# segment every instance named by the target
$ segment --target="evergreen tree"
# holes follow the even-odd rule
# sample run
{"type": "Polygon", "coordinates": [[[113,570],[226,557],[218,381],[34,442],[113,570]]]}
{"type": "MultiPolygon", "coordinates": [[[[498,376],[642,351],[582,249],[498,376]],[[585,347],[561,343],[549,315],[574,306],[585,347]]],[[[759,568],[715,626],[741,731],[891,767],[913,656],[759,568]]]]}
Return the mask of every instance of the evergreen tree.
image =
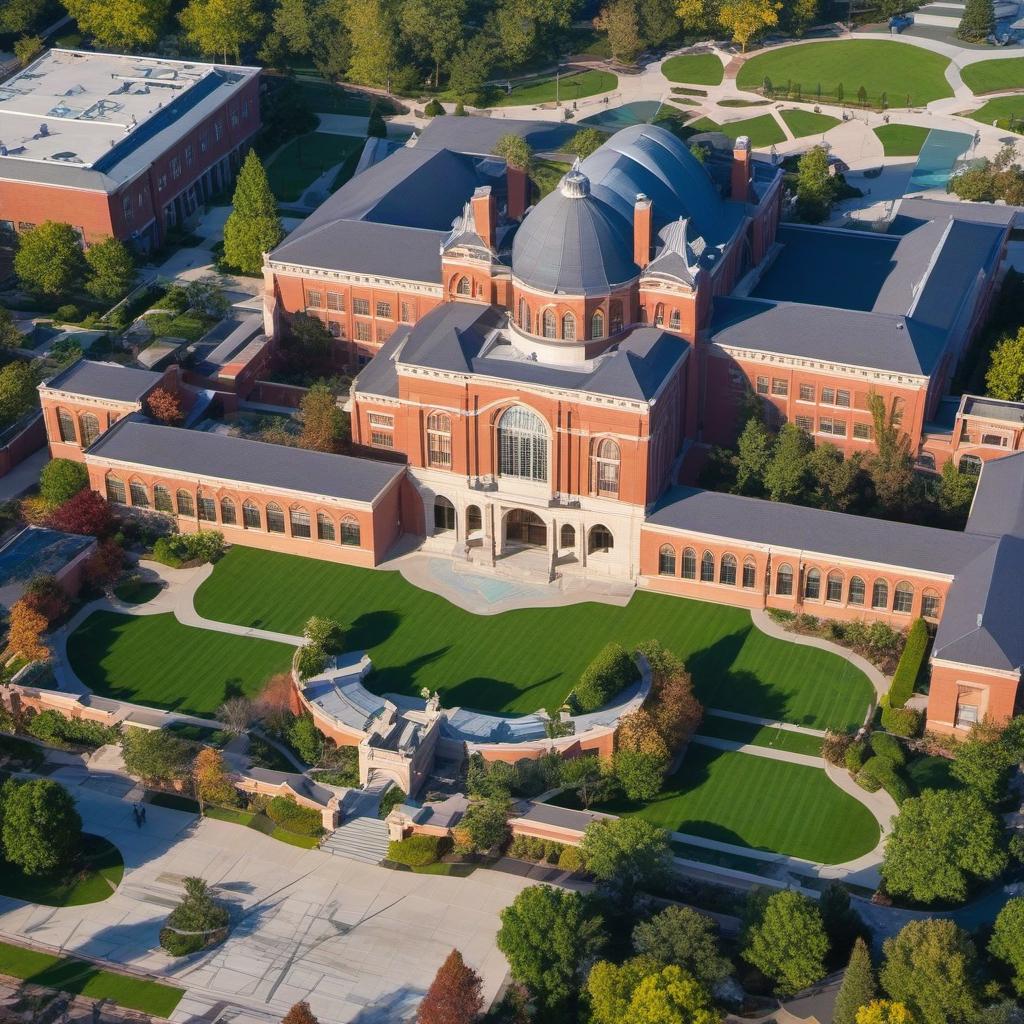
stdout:
{"type": "Polygon", "coordinates": [[[284,233],[277,215],[277,205],[262,164],[254,149],[250,150],[239,173],[233,197],[233,209],[224,226],[224,256],[229,264],[247,273],[258,273],[262,270],[263,254],[271,250],[281,239],[284,233]]]}
{"type": "Polygon", "coordinates": [[[966,0],[964,12],[956,34],[962,40],[974,42],[983,42],[994,32],[994,16],[992,0],[966,0]]]}
{"type": "Polygon", "coordinates": [[[476,971],[466,965],[459,950],[453,949],[439,970],[418,1009],[417,1024],[470,1024],[477,1019],[483,1008],[482,981],[476,971]]]}
{"type": "Polygon", "coordinates": [[[869,951],[863,939],[859,938],[855,942],[843,980],[837,996],[833,1014],[833,1024],[855,1024],[857,1010],[869,1004],[877,996],[877,986],[869,951]]]}

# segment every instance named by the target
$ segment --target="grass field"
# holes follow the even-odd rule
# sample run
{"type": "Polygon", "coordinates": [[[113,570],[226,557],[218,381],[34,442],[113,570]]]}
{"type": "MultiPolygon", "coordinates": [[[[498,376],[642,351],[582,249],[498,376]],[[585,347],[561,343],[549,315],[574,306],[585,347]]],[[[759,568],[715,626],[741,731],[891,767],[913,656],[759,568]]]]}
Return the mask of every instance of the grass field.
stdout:
{"type": "Polygon", "coordinates": [[[965,84],[976,94],[1017,89],[1024,90],[1024,57],[1011,58],[982,61],[966,65],[961,70],[961,76],[965,84]]]}
{"type": "Polygon", "coordinates": [[[875,128],[874,132],[881,142],[886,156],[915,156],[919,153],[929,133],[929,128],[913,125],[890,124],[875,128]]]}
{"type": "Polygon", "coordinates": [[[618,815],[637,814],[661,828],[732,844],[780,853],[822,863],[840,863],[865,854],[875,847],[880,835],[877,823],[866,807],[834,785],[823,770],[736,752],[727,752],[696,744],[689,748],[679,771],[667,780],[661,795],[644,805],[621,799],[595,808],[618,815]]]}
{"type": "Polygon", "coordinates": [[[120,584],[115,587],[115,594],[118,599],[127,604],[141,604],[149,602],[158,595],[162,587],[159,583],[151,580],[133,579],[120,584]]]}
{"type": "Polygon", "coordinates": [[[721,61],[714,53],[700,54],[678,55],[667,60],[662,66],[662,72],[666,79],[674,83],[701,85],[720,85],[724,75],[724,67],[721,61]]]}
{"type": "Polygon", "coordinates": [[[832,116],[798,108],[791,108],[780,111],[780,116],[794,136],[798,138],[821,134],[841,123],[838,119],[832,116]]]}
{"type": "Polygon", "coordinates": [[[118,848],[104,838],[96,835],[86,834],[83,838],[83,865],[72,874],[65,871],[56,876],[41,876],[27,875],[14,865],[0,861],[0,895],[19,899],[31,903],[55,907],[76,906],[103,901],[111,895],[123,876],[124,863],[118,848]]]}
{"type": "Polygon", "coordinates": [[[786,141],[784,133],[772,115],[766,114],[751,118],[727,123],[721,125],[706,117],[694,121],[688,126],[695,132],[722,132],[734,140],[742,135],[749,136],[753,148],[764,148],[786,141]]]}
{"type": "Polygon", "coordinates": [[[278,200],[285,202],[298,200],[306,189],[322,174],[331,167],[345,161],[353,151],[362,147],[365,140],[352,136],[314,132],[293,139],[278,151],[266,167],[270,186],[278,200]]]}
{"type": "MultiPolygon", "coordinates": [[[[618,83],[617,75],[607,71],[591,69],[562,75],[557,82],[558,99],[563,102],[571,101],[614,90],[618,83]]],[[[556,80],[554,76],[531,80],[514,85],[510,95],[503,90],[496,91],[489,106],[504,106],[538,104],[556,101],[556,80]]]]}
{"type": "Polygon", "coordinates": [[[1024,120],[1024,94],[1019,95],[1002,97],[990,100],[977,110],[969,115],[972,120],[991,125],[995,120],[1000,128],[1008,129],[1011,118],[1016,119],[1016,131],[1021,131],[1021,124],[1024,120]]]}
{"type": "Polygon", "coordinates": [[[98,1000],[108,999],[124,1007],[163,1018],[169,1017],[184,994],[183,990],[169,985],[101,969],[88,962],[70,957],[59,957],[6,943],[0,941],[0,973],[45,987],[98,1000]]]}
{"type": "Polygon", "coordinates": [[[265,815],[235,808],[228,808],[216,806],[206,806],[204,813],[206,817],[231,823],[254,829],[287,844],[307,849],[315,849],[319,842],[317,837],[296,834],[277,825],[265,815]]]}
{"type": "Polygon", "coordinates": [[[570,170],[570,165],[565,162],[542,158],[534,158],[532,166],[531,177],[537,188],[538,198],[542,198],[554,190],[563,176],[570,170]]]}
{"type": "Polygon", "coordinates": [[[772,49],[753,57],[742,65],[736,82],[740,89],[759,90],[767,76],[776,89],[785,88],[786,84],[801,85],[805,97],[813,96],[820,84],[823,97],[834,96],[837,85],[842,85],[847,102],[854,101],[862,85],[873,103],[886,92],[889,107],[908,106],[921,106],[933,100],[954,95],[944,76],[948,58],[912,45],[876,40],[849,40],[816,42],[772,49]]]}
{"type": "Polygon", "coordinates": [[[323,80],[313,81],[303,79],[294,81],[294,87],[313,112],[368,116],[372,106],[377,106],[384,116],[397,112],[397,107],[387,96],[375,96],[345,88],[323,80]]]}
{"type": "Polygon", "coordinates": [[[821,756],[822,741],[815,736],[777,728],[767,727],[706,714],[697,733],[705,736],[782,750],[812,756],[821,756]]]}
{"type": "Polygon", "coordinates": [[[289,646],[259,639],[220,633],[180,625],[171,613],[148,616],[129,616],[103,611],[93,613],[68,639],[68,657],[73,670],[96,694],[199,715],[211,713],[228,697],[238,695],[255,696],[268,676],[288,669],[293,652],[289,646]]]}
{"type": "MultiPolygon", "coordinates": [[[[332,616],[347,627],[346,648],[367,651],[376,667],[367,684],[376,691],[417,694],[424,685],[439,691],[446,706],[461,705],[492,711],[523,713],[558,706],[602,645],[614,639],[629,647],[654,637],[686,659],[700,698],[707,705],[820,728],[846,728],[859,725],[873,692],[867,678],[844,659],[830,653],[768,637],[753,628],[748,611],[639,591],[625,608],[589,603],[557,608],[527,609],[480,617],[457,608],[439,596],[409,585],[398,573],[369,570],[236,546],[222,559],[196,594],[195,607],[203,617],[297,634],[311,614],[332,616]]],[[[147,678],[145,694],[158,695],[167,683],[150,685],[147,678]]],[[[94,642],[101,652],[108,642],[97,636],[94,642]]],[[[221,694],[203,704],[216,707],[221,694]]]]}

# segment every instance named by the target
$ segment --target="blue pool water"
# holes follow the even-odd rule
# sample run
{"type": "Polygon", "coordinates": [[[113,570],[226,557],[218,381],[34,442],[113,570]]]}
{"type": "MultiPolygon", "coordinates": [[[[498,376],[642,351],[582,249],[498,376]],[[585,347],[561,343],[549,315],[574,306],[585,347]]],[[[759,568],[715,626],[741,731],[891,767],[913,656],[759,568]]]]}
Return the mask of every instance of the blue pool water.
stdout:
{"type": "Polygon", "coordinates": [[[937,188],[945,188],[957,159],[964,155],[972,144],[973,134],[934,129],[927,135],[905,192],[909,194],[937,188]]]}
{"type": "Polygon", "coordinates": [[[431,575],[440,583],[476,601],[480,601],[486,604],[496,604],[510,599],[536,596],[538,592],[547,592],[547,585],[536,585],[469,572],[455,572],[449,561],[442,559],[431,559],[430,564],[431,575]]]}
{"type": "Polygon", "coordinates": [[[651,123],[661,107],[660,101],[637,101],[608,109],[580,120],[579,124],[615,131],[638,124],[651,123]]]}

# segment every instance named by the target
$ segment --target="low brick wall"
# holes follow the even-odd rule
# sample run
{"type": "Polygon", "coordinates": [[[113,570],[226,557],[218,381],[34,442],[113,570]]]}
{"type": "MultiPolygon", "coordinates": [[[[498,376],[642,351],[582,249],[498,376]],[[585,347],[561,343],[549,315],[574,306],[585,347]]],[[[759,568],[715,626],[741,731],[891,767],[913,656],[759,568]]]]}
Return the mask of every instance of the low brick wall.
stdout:
{"type": "Polygon", "coordinates": [[[304,396],[308,393],[308,389],[299,386],[289,385],[271,381],[257,380],[248,396],[248,400],[257,403],[294,408],[298,408],[304,396]]]}
{"type": "Polygon", "coordinates": [[[43,413],[39,410],[17,422],[0,435],[0,477],[4,476],[25,459],[46,444],[46,431],[43,413]]]}

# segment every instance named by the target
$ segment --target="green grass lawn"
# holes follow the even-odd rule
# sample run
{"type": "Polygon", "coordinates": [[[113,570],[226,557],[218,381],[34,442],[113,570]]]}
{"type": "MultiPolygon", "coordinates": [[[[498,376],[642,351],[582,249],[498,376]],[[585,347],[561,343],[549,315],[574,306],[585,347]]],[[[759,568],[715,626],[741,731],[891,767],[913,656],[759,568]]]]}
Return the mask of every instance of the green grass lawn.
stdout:
{"type": "Polygon", "coordinates": [[[780,116],[794,136],[798,138],[821,134],[841,123],[837,118],[812,111],[795,108],[780,110],[780,116]]]}
{"type": "Polygon", "coordinates": [[[970,114],[970,118],[981,123],[991,125],[993,121],[997,122],[999,128],[1008,129],[1011,118],[1015,119],[1016,130],[1020,133],[1024,119],[1024,94],[992,99],[970,114]]]}
{"type": "MultiPolygon", "coordinates": [[[[618,83],[617,75],[607,71],[591,69],[561,75],[557,85],[558,99],[563,102],[571,101],[614,90],[618,83]]],[[[490,105],[499,106],[538,104],[556,101],[556,78],[552,76],[527,81],[513,85],[511,95],[502,90],[496,90],[490,105]]]]}
{"type": "Polygon", "coordinates": [[[768,113],[748,119],[719,124],[706,116],[690,123],[689,127],[695,132],[722,132],[734,140],[742,135],[749,136],[753,148],[765,148],[785,141],[786,136],[773,116],[768,113]]]}
{"type": "Polygon", "coordinates": [[[954,762],[950,759],[938,756],[919,756],[911,759],[903,770],[914,794],[919,795],[925,789],[959,789],[962,784],[950,773],[954,762]]]}
{"type": "Polygon", "coordinates": [[[741,108],[769,106],[772,101],[767,99],[755,100],[730,98],[717,101],[717,105],[724,108],[741,108]]]}
{"type": "Polygon", "coordinates": [[[0,941],[0,973],[27,981],[32,984],[99,1000],[108,999],[124,1007],[163,1018],[169,1017],[184,994],[182,989],[169,985],[101,969],[88,962],[71,957],[58,957],[0,941]]]}
{"type": "Polygon", "coordinates": [[[570,170],[570,165],[565,162],[541,158],[534,158],[531,176],[533,181],[536,186],[538,194],[537,199],[542,198],[554,190],[563,176],[570,170]]]}
{"type": "Polygon", "coordinates": [[[882,143],[885,155],[894,157],[905,156],[915,156],[919,153],[929,132],[929,128],[912,125],[890,124],[875,128],[874,132],[882,143]]]}
{"type": "Polygon", "coordinates": [[[976,94],[1017,89],[1024,89],[1024,57],[988,60],[966,65],[961,70],[961,76],[965,84],[976,94]]]}
{"type": "Polygon", "coordinates": [[[332,166],[344,162],[354,150],[361,149],[366,140],[352,136],[314,132],[293,139],[277,152],[267,165],[266,169],[270,185],[276,197],[281,201],[286,202],[298,200],[307,187],[332,166]]]}
{"type": "Polygon", "coordinates": [[[328,113],[361,116],[368,116],[372,106],[376,105],[384,116],[398,111],[396,105],[386,96],[379,97],[345,88],[323,80],[311,81],[296,79],[293,86],[314,113],[328,113]]]}
{"type": "Polygon", "coordinates": [[[662,66],[662,73],[669,82],[700,85],[720,85],[724,75],[724,66],[719,58],[713,53],[700,54],[678,55],[667,60],[662,66]]]}
{"type": "Polygon", "coordinates": [[[117,598],[127,604],[142,604],[150,601],[158,595],[162,588],[159,583],[151,580],[133,579],[117,585],[114,591],[117,598]]]}
{"type": "Polygon", "coordinates": [[[68,640],[68,655],[71,666],[82,681],[99,695],[197,715],[211,714],[228,697],[238,695],[255,696],[269,676],[288,669],[293,652],[292,647],[260,639],[221,633],[180,625],[171,613],[148,616],[128,616],[99,610],[87,618],[68,640]]]}
{"type": "Polygon", "coordinates": [[[799,85],[807,98],[815,95],[820,84],[823,97],[834,97],[837,85],[842,85],[847,102],[855,102],[860,86],[865,88],[872,103],[886,93],[889,107],[903,107],[908,105],[921,106],[933,100],[954,95],[944,76],[948,58],[912,45],[870,40],[842,40],[817,42],[783,47],[766,51],[745,62],[740,69],[736,82],[740,89],[759,90],[766,76],[776,89],[799,85]]]}
{"type": "Polygon", "coordinates": [[[722,842],[785,854],[821,863],[840,863],[860,856],[875,848],[880,835],[877,823],[865,806],[835,786],[823,770],[736,752],[722,751],[700,745],[691,745],[678,772],[666,780],[662,794],[644,805],[621,798],[595,808],[618,815],[638,814],[659,827],[722,842]]]}
{"type": "Polygon", "coordinates": [[[76,906],[103,901],[111,895],[123,876],[123,861],[118,848],[104,838],[96,835],[86,834],[83,838],[83,855],[81,865],[72,872],[62,870],[57,876],[40,876],[26,875],[15,865],[0,861],[0,895],[53,907],[76,906]]]}
{"type": "MultiPolygon", "coordinates": [[[[686,659],[700,698],[707,705],[820,728],[847,728],[859,725],[873,692],[866,677],[844,659],[827,652],[770,638],[754,629],[748,611],[641,591],[623,608],[598,603],[521,610],[478,617],[406,582],[397,572],[376,571],[238,546],[228,552],[197,592],[195,603],[198,613],[212,619],[298,634],[310,615],[330,615],[347,627],[346,648],[367,651],[376,667],[367,684],[376,691],[417,694],[424,685],[439,691],[445,704],[518,713],[559,706],[584,669],[606,642],[616,640],[629,647],[655,637],[686,659]]],[[[160,687],[145,683],[145,695],[160,694],[160,687]]],[[[197,702],[192,683],[188,682],[190,701],[197,702]]],[[[102,651],[107,643],[97,636],[96,646],[102,651]]],[[[206,704],[217,706],[220,693],[206,704]]]]}
{"type": "Polygon", "coordinates": [[[697,733],[705,736],[782,750],[812,756],[821,756],[822,741],[815,736],[782,729],[756,725],[712,715],[706,715],[697,733]]]}
{"type": "Polygon", "coordinates": [[[307,849],[316,849],[319,841],[317,837],[301,835],[278,826],[265,815],[236,808],[228,808],[208,805],[204,812],[206,817],[252,828],[287,844],[307,849]]]}

